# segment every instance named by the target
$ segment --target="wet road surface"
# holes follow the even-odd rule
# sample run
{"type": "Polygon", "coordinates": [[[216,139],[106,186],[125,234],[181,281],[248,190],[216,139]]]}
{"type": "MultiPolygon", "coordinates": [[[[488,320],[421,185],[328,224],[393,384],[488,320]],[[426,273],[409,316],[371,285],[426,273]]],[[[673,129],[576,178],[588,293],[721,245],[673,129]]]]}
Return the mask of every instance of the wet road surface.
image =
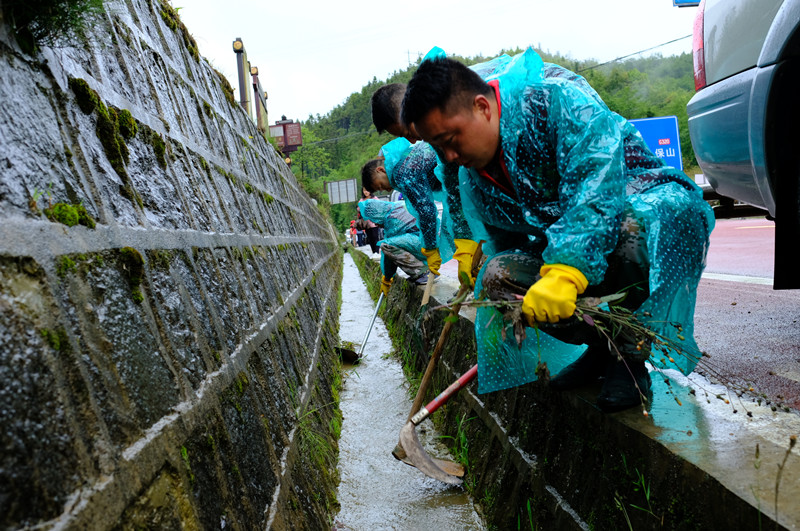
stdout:
{"type": "MultiPolygon", "coordinates": [[[[772,283],[774,252],[774,222],[761,218],[718,220],[712,235],[706,269],[698,291],[695,319],[695,336],[699,346],[711,355],[708,361],[718,373],[722,381],[751,382],[756,390],[794,409],[800,409],[800,290],[772,290],[772,283]]],[[[700,366],[697,371],[710,377],[709,371],[700,366]]]]}

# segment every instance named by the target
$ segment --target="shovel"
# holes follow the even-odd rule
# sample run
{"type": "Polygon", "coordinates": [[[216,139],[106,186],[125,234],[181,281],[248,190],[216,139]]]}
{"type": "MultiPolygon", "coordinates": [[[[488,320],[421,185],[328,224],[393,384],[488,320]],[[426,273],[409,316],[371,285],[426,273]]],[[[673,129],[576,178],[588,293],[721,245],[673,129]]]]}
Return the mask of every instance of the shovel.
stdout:
{"type": "Polygon", "coordinates": [[[477,374],[477,365],[475,365],[438,396],[415,414],[400,431],[400,446],[405,449],[406,457],[404,461],[414,466],[428,476],[452,485],[461,485],[462,481],[459,476],[450,473],[440,467],[439,463],[451,463],[447,461],[434,460],[423,449],[416,432],[415,427],[446,402],[456,393],[474,379],[477,374]]]}
{"type": "MultiPolygon", "coordinates": [[[[453,324],[454,319],[447,319],[433,351],[430,357],[428,365],[422,379],[408,418],[410,420],[419,411],[431,382],[433,374],[437,361],[440,356],[453,324]]],[[[460,464],[449,461],[435,460],[439,469],[443,469],[450,475],[462,477],[465,469],[460,464]]],[[[406,458],[406,454],[401,440],[392,452],[393,456],[411,466],[416,466],[406,458]]],[[[472,268],[474,277],[482,258],[482,241],[473,255],[472,268]]],[[[456,296],[456,300],[463,300],[470,288],[462,286],[456,296]]],[[[452,309],[449,315],[451,317],[457,317],[462,304],[457,303],[452,309]]]]}
{"type": "Polygon", "coordinates": [[[368,327],[357,356],[358,360],[362,358],[363,354],[368,338],[373,327],[379,311],[381,305],[384,299],[384,294],[381,292],[373,315],[370,323],[368,327]]]}

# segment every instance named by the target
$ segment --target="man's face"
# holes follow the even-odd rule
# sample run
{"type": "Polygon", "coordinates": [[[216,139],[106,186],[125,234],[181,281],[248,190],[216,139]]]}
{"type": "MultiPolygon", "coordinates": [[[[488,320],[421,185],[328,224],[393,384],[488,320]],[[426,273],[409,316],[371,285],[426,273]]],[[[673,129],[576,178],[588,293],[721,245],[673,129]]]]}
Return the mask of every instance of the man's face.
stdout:
{"type": "Polygon", "coordinates": [[[386,130],[387,132],[396,137],[402,137],[408,140],[409,142],[414,143],[421,140],[413,125],[407,126],[402,124],[396,123],[387,127],[386,130]]]}
{"type": "Polygon", "coordinates": [[[460,107],[450,111],[432,110],[421,120],[415,124],[416,128],[423,140],[438,148],[447,162],[454,162],[465,167],[484,168],[491,162],[499,146],[499,122],[496,115],[496,111],[485,97],[478,95],[470,108],[460,107]]]}
{"type": "Polygon", "coordinates": [[[387,174],[385,168],[381,166],[375,169],[373,175],[373,180],[372,182],[374,189],[373,193],[379,191],[386,191],[391,192],[393,189],[391,185],[387,174]]]}

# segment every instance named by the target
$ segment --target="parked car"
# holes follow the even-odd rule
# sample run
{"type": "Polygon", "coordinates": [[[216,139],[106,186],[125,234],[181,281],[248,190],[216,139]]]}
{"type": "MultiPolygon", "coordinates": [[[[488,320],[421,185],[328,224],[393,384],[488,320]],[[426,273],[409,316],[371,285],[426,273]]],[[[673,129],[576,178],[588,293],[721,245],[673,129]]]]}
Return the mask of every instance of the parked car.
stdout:
{"type": "Polygon", "coordinates": [[[690,136],[698,162],[708,181],[718,194],[764,209],[776,223],[774,289],[800,288],[800,272],[795,257],[795,249],[800,241],[800,80],[800,0],[703,0],[698,8],[694,26],[694,69],[696,93],[687,106],[690,136]]]}

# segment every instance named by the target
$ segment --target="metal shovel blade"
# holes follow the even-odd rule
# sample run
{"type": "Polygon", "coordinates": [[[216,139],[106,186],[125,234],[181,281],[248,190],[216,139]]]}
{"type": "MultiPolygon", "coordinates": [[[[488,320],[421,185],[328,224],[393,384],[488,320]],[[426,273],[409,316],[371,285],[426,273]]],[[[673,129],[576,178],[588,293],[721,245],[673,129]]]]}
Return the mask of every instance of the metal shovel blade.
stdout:
{"type": "Polygon", "coordinates": [[[455,485],[461,485],[463,482],[459,477],[449,474],[437,466],[428,454],[423,449],[415,430],[416,426],[410,421],[400,430],[400,444],[405,449],[409,463],[418,469],[428,476],[448,484],[455,485]]]}
{"type": "MultiPolygon", "coordinates": [[[[459,463],[447,460],[442,460],[431,457],[431,459],[436,466],[438,468],[450,475],[458,477],[463,477],[465,474],[464,466],[459,463]]],[[[398,443],[392,453],[395,458],[410,466],[416,466],[409,458],[402,445],[398,443]]]]}

